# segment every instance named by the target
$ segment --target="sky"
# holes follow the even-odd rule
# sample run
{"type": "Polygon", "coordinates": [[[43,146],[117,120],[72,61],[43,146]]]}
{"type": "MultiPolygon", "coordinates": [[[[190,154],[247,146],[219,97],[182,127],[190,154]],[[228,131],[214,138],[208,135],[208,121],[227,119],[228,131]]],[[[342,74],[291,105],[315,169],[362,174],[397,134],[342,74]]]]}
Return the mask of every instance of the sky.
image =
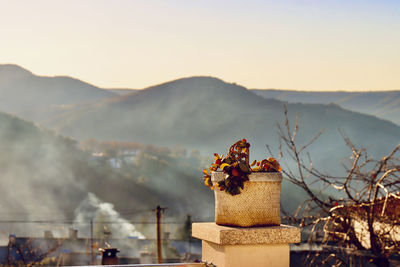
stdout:
{"type": "Polygon", "coordinates": [[[348,90],[353,91],[400,89],[400,0],[282,0],[278,1],[260,0],[67,0],[0,0],[0,64],[11,63],[19,65],[38,75],[48,76],[63,75],[71,76],[104,88],[129,88],[138,89],[179,78],[191,76],[213,76],[251,88],[273,88],[318,91],[348,90]]]}

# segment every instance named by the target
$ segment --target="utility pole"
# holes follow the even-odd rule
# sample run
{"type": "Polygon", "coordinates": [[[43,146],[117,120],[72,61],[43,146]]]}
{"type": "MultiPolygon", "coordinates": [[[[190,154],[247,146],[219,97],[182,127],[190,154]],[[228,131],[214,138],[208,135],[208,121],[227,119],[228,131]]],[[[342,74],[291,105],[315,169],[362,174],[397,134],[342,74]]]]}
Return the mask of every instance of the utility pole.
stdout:
{"type": "Polygon", "coordinates": [[[157,260],[159,264],[162,263],[162,252],[161,227],[161,221],[162,213],[168,208],[162,208],[158,205],[155,210],[156,214],[157,224],[157,260]]]}
{"type": "Polygon", "coordinates": [[[93,243],[93,219],[91,219],[90,222],[90,239],[91,255],[91,265],[95,264],[94,263],[94,258],[93,243]]]}

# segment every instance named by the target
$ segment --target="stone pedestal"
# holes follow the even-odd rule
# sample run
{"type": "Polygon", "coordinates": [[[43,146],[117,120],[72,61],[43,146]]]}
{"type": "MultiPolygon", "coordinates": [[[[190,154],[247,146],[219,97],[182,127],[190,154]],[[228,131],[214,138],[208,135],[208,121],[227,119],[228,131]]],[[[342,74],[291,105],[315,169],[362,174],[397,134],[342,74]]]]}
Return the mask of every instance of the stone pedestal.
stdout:
{"type": "Polygon", "coordinates": [[[248,266],[257,267],[271,266],[276,267],[289,267],[290,243],[298,243],[301,241],[299,228],[284,225],[276,226],[247,228],[220,226],[214,223],[193,223],[192,228],[192,236],[202,240],[202,260],[220,267],[244,267],[248,266]]]}

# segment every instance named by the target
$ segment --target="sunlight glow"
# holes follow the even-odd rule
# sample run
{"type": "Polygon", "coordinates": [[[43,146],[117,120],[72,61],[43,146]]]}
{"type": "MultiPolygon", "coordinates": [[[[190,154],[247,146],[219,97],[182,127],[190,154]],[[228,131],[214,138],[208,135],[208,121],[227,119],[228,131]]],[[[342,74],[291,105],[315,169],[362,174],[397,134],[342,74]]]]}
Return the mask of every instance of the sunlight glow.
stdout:
{"type": "Polygon", "coordinates": [[[169,1],[121,0],[52,1],[48,0],[27,1],[19,0],[12,1],[0,0],[0,64],[7,63],[17,64],[39,75],[66,75],[75,77],[102,87],[141,88],[182,77],[202,75],[213,76],[251,88],[277,88],[313,90],[391,90],[400,88],[400,77],[398,73],[400,66],[400,31],[400,3],[395,1],[312,1],[308,0],[294,1],[200,1],[173,0],[169,1]]]}

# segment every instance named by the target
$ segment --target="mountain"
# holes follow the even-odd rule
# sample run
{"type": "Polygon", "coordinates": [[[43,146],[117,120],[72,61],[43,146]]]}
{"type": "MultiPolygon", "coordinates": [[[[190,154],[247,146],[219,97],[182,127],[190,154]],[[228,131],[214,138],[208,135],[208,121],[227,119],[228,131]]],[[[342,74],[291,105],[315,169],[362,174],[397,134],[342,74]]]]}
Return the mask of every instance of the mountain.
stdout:
{"type": "Polygon", "coordinates": [[[26,70],[16,65],[8,64],[0,65],[0,110],[17,115],[30,120],[39,121],[47,119],[74,106],[88,103],[117,95],[110,91],[101,89],[89,84],[73,78],[62,76],[49,77],[37,76],[26,70]]]}
{"type": "MultiPolygon", "coordinates": [[[[73,136],[79,139],[85,139],[93,136],[105,140],[129,140],[158,145],[181,144],[201,145],[207,140],[218,139],[224,132],[223,125],[231,126],[233,124],[241,125],[250,123],[255,124],[246,117],[252,118],[253,114],[243,114],[249,112],[259,112],[251,106],[255,104],[259,107],[266,103],[272,107],[279,107],[281,102],[273,100],[269,101],[259,97],[242,87],[225,83],[217,78],[199,77],[192,77],[178,80],[151,87],[134,93],[102,101],[71,112],[62,118],[58,118],[50,125],[55,127],[59,131],[69,136],[73,136]],[[241,120],[241,116],[247,119],[241,120]]],[[[230,132],[230,136],[239,138],[243,127],[234,127],[230,132]]]]}
{"type": "Polygon", "coordinates": [[[95,137],[104,140],[117,140],[134,141],[161,146],[179,145],[196,149],[204,153],[226,153],[230,144],[239,139],[246,138],[253,144],[252,153],[254,157],[266,157],[265,143],[271,145],[275,152],[278,146],[276,122],[283,123],[283,106],[287,104],[290,120],[294,124],[296,112],[299,116],[300,128],[297,139],[300,144],[308,141],[324,127],[324,133],[312,147],[311,151],[315,161],[326,170],[337,170],[339,161],[351,154],[338,130],[342,129],[356,145],[371,146],[370,151],[374,156],[380,157],[389,152],[400,141],[400,127],[390,122],[375,117],[346,110],[334,104],[325,105],[319,104],[293,104],[274,99],[268,99],[258,96],[244,87],[228,83],[216,78],[208,77],[192,77],[177,80],[150,87],[135,93],[104,100],[69,113],[50,122],[47,125],[68,136],[80,139],[95,137]]]}
{"type": "Polygon", "coordinates": [[[268,89],[264,90],[256,89],[252,89],[253,92],[266,98],[272,98],[293,103],[306,103],[325,104],[334,103],[346,109],[371,115],[375,116],[379,118],[389,120],[400,126],[400,90],[394,91],[357,92],[311,92],[287,90],[282,90],[268,89]]]}

